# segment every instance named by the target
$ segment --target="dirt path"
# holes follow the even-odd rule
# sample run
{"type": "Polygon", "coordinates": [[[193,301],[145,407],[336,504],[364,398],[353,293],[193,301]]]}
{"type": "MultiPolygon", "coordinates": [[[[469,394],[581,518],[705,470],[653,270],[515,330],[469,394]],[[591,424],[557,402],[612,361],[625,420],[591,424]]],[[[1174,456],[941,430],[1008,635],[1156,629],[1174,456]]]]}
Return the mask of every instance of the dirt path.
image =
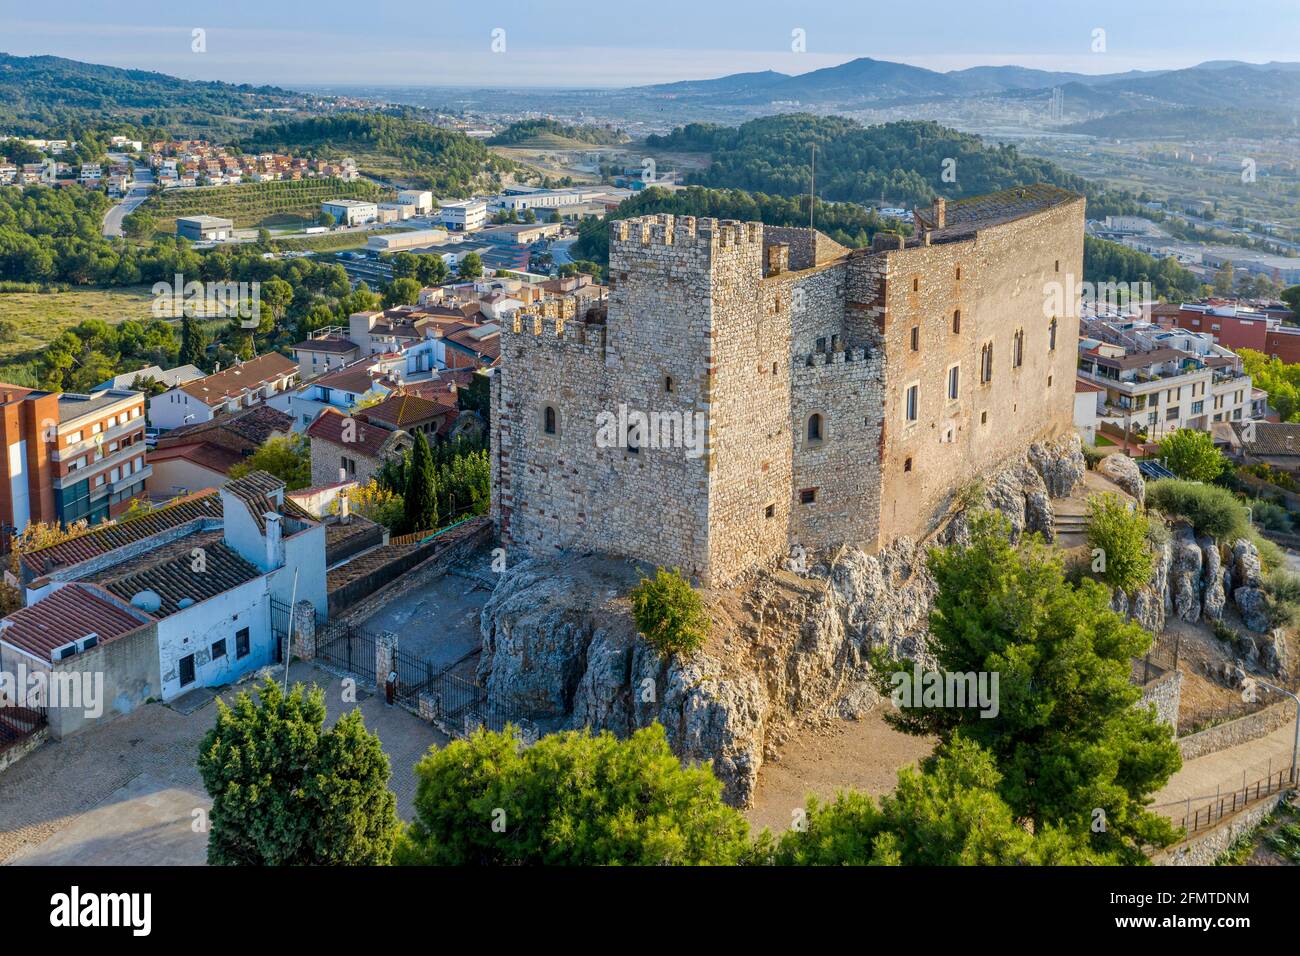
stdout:
{"type": "Polygon", "coordinates": [[[803,807],[807,793],[813,793],[820,799],[831,799],[839,789],[860,789],[877,796],[894,790],[898,771],[931,753],[934,740],[902,734],[887,726],[877,710],[859,721],[840,721],[827,730],[808,729],[793,737],[783,746],[777,759],[766,761],[761,769],[753,807],[745,813],[755,831],[767,826],[775,833],[788,828],[795,810],[803,807]]]}
{"type": "Polygon", "coordinates": [[[1188,808],[1188,799],[1193,811],[1213,801],[1217,794],[1225,794],[1290,767],[1295,729],[1294,722],[1290,721],[1267,735],[1231,748],[1187,761],[1183,767],[1155,797],[1153,808],[1176,820],[1181,820],[1188,808]]]}

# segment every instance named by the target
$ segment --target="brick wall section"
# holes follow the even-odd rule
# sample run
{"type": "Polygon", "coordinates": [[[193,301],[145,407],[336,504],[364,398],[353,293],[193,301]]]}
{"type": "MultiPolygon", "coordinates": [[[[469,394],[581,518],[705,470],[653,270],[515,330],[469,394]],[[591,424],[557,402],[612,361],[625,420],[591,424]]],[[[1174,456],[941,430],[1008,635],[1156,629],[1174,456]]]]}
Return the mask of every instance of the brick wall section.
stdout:
{"type": "Polygon", "coordinates": [[[1268,735],[1278,728],[1294,721],[1296,717],[1295,704],[1292,700],[1285,700],[1243,717],[1217,725],[1179,739],[1178,743],[1184,761],[1216,752],[1268,735]]]}
{"type": "Polygon", "coordinates": [[[1072,428],[1078,304],[1067,305],[1056,318],[1055,349],[1049,348],[1048,283],[1077,283],[1082,271],[1083,199],[1077,197],[1024,216],[900,248],[849,252],[813,231],[663,214],[611,223],[608,318],[570,321],[520,314],[502,334],[502,364],[493,378],[493,516],[505,547],[543,556],[561,549],[595,550],[677,567],[707,585],[722,585],[800,544],[820,548],[846,543],[872,549],[904,533],[919,536],[930,530],[954,490],[1019,454],[1032,442],[1072,428]],[[600,413],[617,415],[621,406],[639,412],[705,416],[707,440],[699,458],[679,447],[598,447],[600,413]],[[986,341],[995,349],[993,381],[979,384],[979,358],[986,341]],[[920,385],[919,421],[905,418],[906,387],[920,385]],[[957,363],[962,371],[958,400],[946,401],[948,369],[957,363]],[[1023,332],[1023,363],[1011,368],[1016,332],[1023,332]],[[557,434],[543,430],[547,406],[556,412],[557,434]],[[911,349],[911,327],[918,327],[918,350],[911,349]],[[808,431],[817,414],[822,438],[808,431]]]}

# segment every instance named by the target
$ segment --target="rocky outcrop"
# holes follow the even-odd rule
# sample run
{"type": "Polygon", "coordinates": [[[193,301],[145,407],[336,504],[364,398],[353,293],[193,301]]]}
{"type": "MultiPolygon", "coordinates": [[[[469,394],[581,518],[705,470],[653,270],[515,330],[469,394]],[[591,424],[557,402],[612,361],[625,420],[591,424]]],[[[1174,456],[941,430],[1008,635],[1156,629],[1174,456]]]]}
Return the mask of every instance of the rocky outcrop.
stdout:
{"type": "Polygon", "coordinates": [[[1192,623],[1199,620],[1202,612],[1201,599],[1204,555],[1190,527],[1182,526],[1175,529],[1173,541],[1173,559],[1170,571],[1169,583],[1173,609],[1180,619],[1192,623]]]}
{"type": "Polygon", "coordinates": [[[1047,495],[1053,498],[1068,498],[1082,478],[1086,467],[1079,436],[1072,433],[1049,442],[1037,442],[1031,445],[1026,456],[1027,461],[1039,474],[1043,482],[1047,495]]]}
{"type": "Polygon", "coordinates": [[[1012,540],[1017,541],[1026,533],[1038,533],[1048,542],[1055,541],[1055,516],[1052,499],[1070,496],[1081,480],[1085,469],[1079,437],[1072,434],[1048,442],[1034,443],[1023,458],[980,482],[976,499],[963,501],[947,527],[942,539],[946,543],[966,544],[969,540],[969,516],[979,510],[995,511],[1005,516],[1010,524],[1012,540]]]}
{"type": "Polygon", "coordinates": [[[1145,501],[1145,483],[1135,461],[1125,455],[1116,453],[1103,457],[1096,467],[1097,472],[1107,477],[1125,492],[1134,498],[1141,507],[1145,501]]]}
{"type": "Polygon", "coordinates": [[[1262,566],[1256,546],[1247,539],[1237,539],[1232,548],[1232,563],[1231,568],[1233,588],[1259,588],[1262,582],[1262,566]]]}
{"type": "Polygon", "coordinates": [[[1202,553],[1202,612],[1207,619],[1214,621],[1222,621],[1226,600],[1223,569],[1219,548],[1214,539],[1208,536],[1198,536],[1196,542],[1202,553]]]}
{"type": "Polygon", "coordinates": [[[1270,631],[1268,635],[1257,639],[1256,643],[1259,648],[1260,663],[1262,667],[1270,673],[1284,680],[1289,680],[1291,676],[1291,667],[1285,629],[1278,628],[1270,631]]]}
{"type": "Polygon", "coordinates": [[[1243,586],[1233,590],[1233,599],[1247,628],[1255,632],[1264,633],[1270,630],[1272,621],[1269,603],[1264,591],[1259,588],[1243,586]]]}
{"type": "MultiPolygon", "coordinates": [[[[1132,596],[1132,619],[1152,633],[1158,633],[1164,630],[1167,613],[1173,610],[1170,594],[1170,573],[1173,562],[1173,539],[1167,538],[1153,547],[1153,569],[1150,581],[1132,596]]],[[[1125,613],[1130,602],[1121,592],[1116,591],[1112,605],[1118,613],[1125,613]]]]}
{"type": "MultiPolygon", "coordinates": [[[[729,802],[749,805],[762,761],[799,725],[860,716],[880,703],[869,682],[869,655],[876,647],[934,666],[925,644],[935,585],[926,566],[926,549],[905,536],[872,555],[853,548],[815,555],[796,546],[782,567],[755,575],[741,586],[708,594],[714,628],[707,646],[695,654],[664,659],[636,633],[627,596],[641,575],[635,563],[598,555],[568,555],[524,561],[504,573],[481,614],[482,650],[478,675],[493,705],[554,727],[588,727],[625,734],[658,720],[676,753],[686,760],[711,760],[729,802]]],[[[984,505],[1008,515],[1017,536],[1031,531],[1053,536],[1052,495],[1071,493],[1083,473],[1083,461],[1076,436],[1043,445],[981,485],[984,505]]],[[[948,537],[960,540],[969,531],[964,513],[948,524],[948,537]]]]}

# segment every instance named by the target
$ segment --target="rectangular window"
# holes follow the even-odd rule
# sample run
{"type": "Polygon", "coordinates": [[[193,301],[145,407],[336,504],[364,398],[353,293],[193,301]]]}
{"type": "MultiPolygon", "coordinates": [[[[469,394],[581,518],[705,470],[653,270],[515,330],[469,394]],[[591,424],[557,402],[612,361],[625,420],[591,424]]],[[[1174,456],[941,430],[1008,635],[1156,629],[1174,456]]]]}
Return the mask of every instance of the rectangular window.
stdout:
{"type": "Polygon", "coordinates": [[[800,502],[803,504],[810,504],[815,502],[816,498],[816,488],[809,488],[807,489],[801,489],[799,493],[800,497],[800,502]]]}
{"type": "Polygon", "coordinates": [[[917,421],[919,416],[919,385],[909,385],[906,394],[906,420],[910,422],[917,421]]]}
{"type": "Polygon", "coordinates": [[[1166,420],[1176,420],[1179,416],[1179,410],[1177,406],[1169,406],[1166,410],[1166,420]]]}
{"type": "Polygon", "coordinates": [[[179,665],[179,680],[182,687],[189,685],[195,681],[195,662],[194,655],[190,654],[180,660],[179,665]]]}
{"type": "Polygon", "coordinates": [[[237,659],[241,659],[249,655],[250,651],[250,632],[249,628],[242,628],[237,631],[236,638],[236,655],[237,659]]]}
{"type": "Polygon", "coordinates": [[[912,326],[910,332],[910,343],[912,351],[919,351],[919,326],[912,326]]]}
{"type": "Polygon", "coordinates": [[[1199,415],[1203,413],[1204,409],[1204,405],[1203,401],[1197,401],[1192,403],[1191,408],[1191,415],[1199,415]]]}
{"type": "Polygon", "coordinates": [[[949,368],[948,375],[948,400],[955,401],[959,398],[960,380],[960,365],[955,365],[949,368]]]}
{"type": "Polygon", "coordinates": [[[220,639],[212,644],[211,649],[211,658],[215,660],[226,657],[227,644],[225,639],[220,639]]]}

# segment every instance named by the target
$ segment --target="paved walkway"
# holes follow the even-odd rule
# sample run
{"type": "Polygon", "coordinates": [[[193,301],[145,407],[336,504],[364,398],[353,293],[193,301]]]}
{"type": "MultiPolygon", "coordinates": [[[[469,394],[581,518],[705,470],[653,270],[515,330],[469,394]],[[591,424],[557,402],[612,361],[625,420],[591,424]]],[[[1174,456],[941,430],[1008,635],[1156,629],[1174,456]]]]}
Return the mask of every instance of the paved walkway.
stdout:
{"type": "Polygon", "coordinates": [[[1295,728],[1293,720],[1267,735],[1231,748],[1187,761],[1155,797],[1153,808],[1180,822],[1188,808],[1188,800],[1193,812],[1211,803],[1220,794],[1228,794],[1280,770],[1290,769],[1295,728]]]}
{"type": "MultiPolygon", "coordinates": [[[[211,807],[196,767],[198,745],[215,720],[215,705],[209,702],[186,716],[160,704],[146,705],[128,715],[62,741],[48,743],[0,774],[0,862],[12,864],[153,865],[201,865],[206,859],[206,835],[192,827],[197,811],[211,807]]],[[[433,744],[443,745],[447,738],[407,711],[387,705],[364,687],[358,689],[358,703],[344,703],[340,678],[310,664],[298,662],[291,667],[290,682],[317,683],[325,689],[328,724],[353,707],[360,707],[367,728],[378,734],[390,759],[398,812],[406,820],[412,816],[415,788],[413,765],[433,744]]],[[[250,684],[244,684],[220,694],[227,701],[250,684]]]]}

